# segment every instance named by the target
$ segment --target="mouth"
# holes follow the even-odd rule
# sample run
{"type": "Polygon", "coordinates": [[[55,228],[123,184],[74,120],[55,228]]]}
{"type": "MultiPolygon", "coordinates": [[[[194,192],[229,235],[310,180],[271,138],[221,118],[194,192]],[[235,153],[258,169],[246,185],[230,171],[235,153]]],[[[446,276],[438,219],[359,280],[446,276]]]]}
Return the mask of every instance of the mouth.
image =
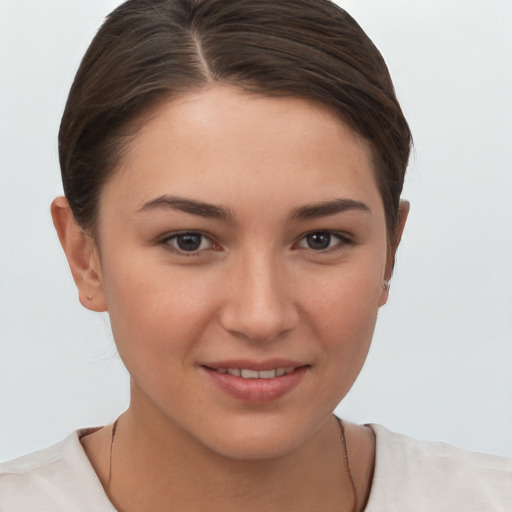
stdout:
{"type": "Polygon", "coordinates": [[[227,374],[245,379],[272,379],[293,373],[297,368],[293,366],[289,367],[280,367],[268,370],[259,370],[261,371],[245,368],[218,368],[206,367],[210,370],[222,374],[227,374]]]}
{"type": "Polygon", "coordinates": [[[262,364],[240,361],[213,363],[202,366],[217,388],[236,400],[254,404],[262,404],[276,401],[288,394],[300,384],[311,365],[288,361],[267,362],[262,364]]]}

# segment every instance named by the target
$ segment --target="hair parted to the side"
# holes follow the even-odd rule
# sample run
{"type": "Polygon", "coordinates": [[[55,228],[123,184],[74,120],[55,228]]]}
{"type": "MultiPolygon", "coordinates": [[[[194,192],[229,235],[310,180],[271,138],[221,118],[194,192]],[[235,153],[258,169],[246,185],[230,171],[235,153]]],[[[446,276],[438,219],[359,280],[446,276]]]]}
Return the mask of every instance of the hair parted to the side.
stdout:
{"type": "Polygon", "coordinates": [[[412,142],[410,130],[399,105],[387,67],[379,51],[352,17],[329,0],[128,0],[108,16],[86,52],[72,86],[63,116],[59,134],[59,153],[64,189],[76,220],[81,227],[94,233],[97,224],[98,204],[101,189],[119,163],[130,135],[135,133],[146,115],[160,102],[215,83],[237,85],[248,91],[266,95],[296,96],[322,103],[334,111],[357,133],[370,143],[374,154],[376,180],[384,203],[389,239],[397,229],[399,201],[412,142]]]}

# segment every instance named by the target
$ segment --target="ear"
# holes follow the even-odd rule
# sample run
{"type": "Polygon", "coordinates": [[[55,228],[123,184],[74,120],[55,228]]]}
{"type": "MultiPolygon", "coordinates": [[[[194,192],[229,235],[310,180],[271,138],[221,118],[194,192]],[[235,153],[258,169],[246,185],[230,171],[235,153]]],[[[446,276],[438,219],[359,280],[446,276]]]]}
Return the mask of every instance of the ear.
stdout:
{"type": "Polygon", "coordinates": [[[410,203],[405,200],[400,200],[398,214],[398,225],[392,241],[391,239],[390,247],[388,253],[387,261],[383,285],[381,297],[379,304],[380,307],[385,304],[389,297],[389,281],[390,281],[394,266],[396,252],[400,243],[407,219],[410,209],[410,203]]]}
{"type": "Polygon", "coordinates": [[[52,202],[51,211],[53,222],[61,244],[66,255],[73,277],[79,293],[79,299],[82,305],[88,309],[99,312],[106,311],[107,307],[101,276],[100,260],[96,244],[91,236],[78,226],[66,198],[58,197],[52,202]]]}

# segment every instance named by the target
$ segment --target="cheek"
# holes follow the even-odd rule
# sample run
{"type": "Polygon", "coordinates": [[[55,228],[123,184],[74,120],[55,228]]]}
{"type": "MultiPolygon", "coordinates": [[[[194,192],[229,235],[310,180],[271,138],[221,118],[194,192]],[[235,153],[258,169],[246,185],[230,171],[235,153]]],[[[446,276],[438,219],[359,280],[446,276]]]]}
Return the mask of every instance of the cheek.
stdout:
{"type": "Polygon", "coordinates": [[[192,350],[206,324],[212,316],[212,305],[210,289],[199,276],[194,277],[194,273],[172,269],[167,266],[158,266],[145,260],[134,260],[119,262],[104,270],[106,278],[104,282],[113,334],[121,356],[129,368],[132,360],[137,364],[143,361],[158,363],[166,353],[171,355],[181,354],[192,350]]]}
{"type": "Polygon", "coordinates": [[[382,291],[382,271],[380,267],[372,271],[359,272],[356,268],[351,270],[345,269],[338,276],[334,275],[324,282],[322,287],[317,287],[315,295],[310,295],[310,303],[309,314],[315,319],[309,323],[316,329],[315,336],[323,346],[325,352],[330,354],[340,367],[352,374],[359,372],[368,352],[375,327],[382,291]]]}

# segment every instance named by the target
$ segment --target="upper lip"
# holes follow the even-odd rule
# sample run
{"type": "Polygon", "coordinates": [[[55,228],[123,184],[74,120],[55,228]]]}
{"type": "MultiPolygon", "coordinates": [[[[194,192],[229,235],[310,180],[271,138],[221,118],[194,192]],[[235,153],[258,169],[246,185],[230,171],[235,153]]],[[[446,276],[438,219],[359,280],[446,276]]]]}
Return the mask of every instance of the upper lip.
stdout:
{"type": "Polygon", "coordinates": [[[271,359],[263,361],[257,361],[245,359],[237,359],[235,360],[228,360],[203,363],[202,366],[214,369],[245,369],[257,371],[267,371],[279,368],[295,368],[309,365],[299,361],[287,359],[271,359]]]}

